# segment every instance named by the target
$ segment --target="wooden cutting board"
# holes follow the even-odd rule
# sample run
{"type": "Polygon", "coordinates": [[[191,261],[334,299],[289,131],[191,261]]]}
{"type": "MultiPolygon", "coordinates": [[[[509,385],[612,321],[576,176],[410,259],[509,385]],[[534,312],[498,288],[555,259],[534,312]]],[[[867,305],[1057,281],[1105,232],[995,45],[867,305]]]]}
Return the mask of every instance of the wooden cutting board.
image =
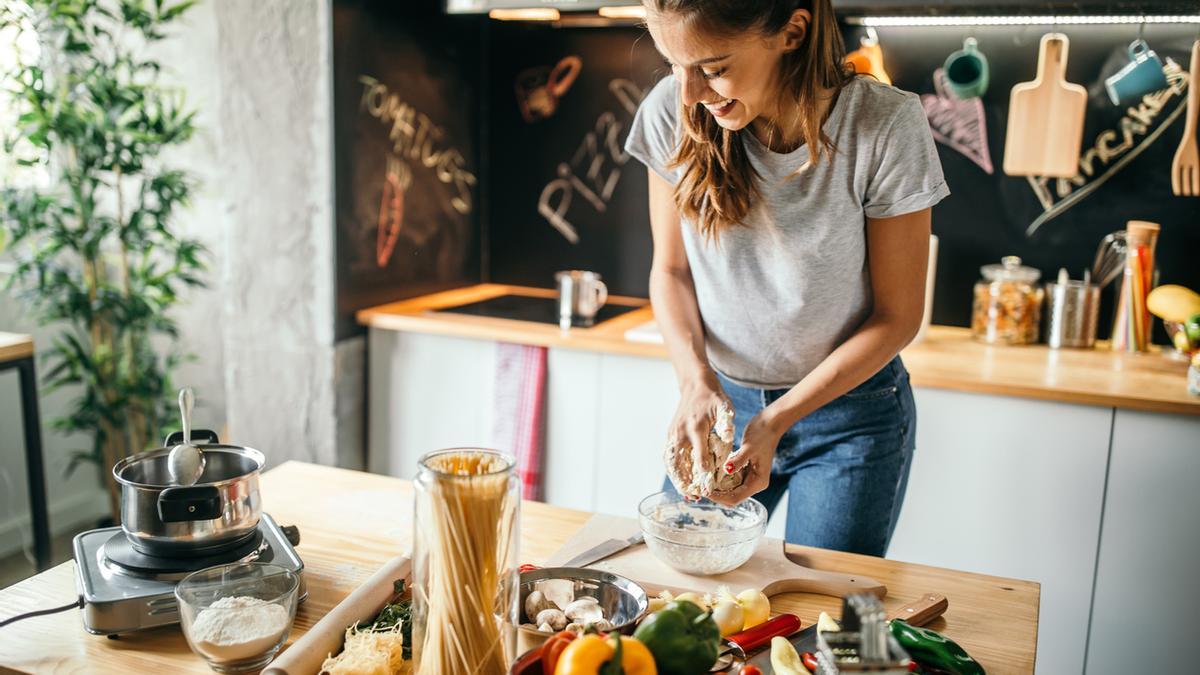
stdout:
{"type": "Polygon", "coordinates": [[[1074,177],[1078,171],[1087,99],[1086,89],[1080,85],[1066,82],[1065,77],[1069,40],[1064,33],[1048,33],[1041,38],[1037,76],[1033,81],[1016,84],[1011,91],[1003,165],[1006,174],[1013,175],[1056,177],[1074,177]]]}
{"type": "MultiPolygon", "coordinates": [[[[657,560],[645,544],[638,544],[588,567],[614,573],[635,581],[653,596],[665,589],[675,593],[686,591],[712,593],[723,585],[735,593],[746,588],[760,588],[768,597],[787,592],[811,593],[841,597],[851,593],[869,592],[883,598],[887,591],[884,585],[871,578],[814,570],[786,558],[782,539],[764,538],[754,556],[739,568],[724,574],[709,576],[690,575],[676,570],[657,560]]],[[[547,560],[547,567],[557,566],[596,545],[610,539],[626,539],[639,531],[637,521],[627,518],[598,514],[592,517],[578,532],[547,560]]]]}

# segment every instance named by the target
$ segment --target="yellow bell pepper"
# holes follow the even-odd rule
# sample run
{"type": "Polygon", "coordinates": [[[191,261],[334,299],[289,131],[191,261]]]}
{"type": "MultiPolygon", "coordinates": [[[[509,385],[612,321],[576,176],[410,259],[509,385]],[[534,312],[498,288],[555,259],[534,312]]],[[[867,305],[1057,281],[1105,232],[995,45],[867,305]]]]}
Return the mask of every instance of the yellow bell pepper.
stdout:
{"type": "MultiPolygon", "coordinates": [[[[572,641],[561,653],[553,675],[598,675],[601,671],[615,656],[617,635],[611,635],[605,638],[595,634],[589,634],[572,641]]],[[[625,675],[657,675],[657,670],[652,654],[644,644],[633,638],[620,636],[621,655],[620,666],[625,675]]]]}

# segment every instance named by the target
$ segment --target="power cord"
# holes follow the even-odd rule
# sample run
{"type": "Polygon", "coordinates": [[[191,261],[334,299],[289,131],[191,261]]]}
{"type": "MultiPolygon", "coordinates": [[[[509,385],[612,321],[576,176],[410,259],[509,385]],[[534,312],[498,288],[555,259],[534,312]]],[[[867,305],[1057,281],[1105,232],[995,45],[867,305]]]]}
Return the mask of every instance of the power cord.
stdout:
{"type": "Polygon", "coordinates": [[[0,621],[0,628],[16,622],[29,618],[57,613],[76,608],[82,608],[84,605],[84,600],[82,595],[70,604],[55,608],[32,611],[6,619],[0,621]]]}

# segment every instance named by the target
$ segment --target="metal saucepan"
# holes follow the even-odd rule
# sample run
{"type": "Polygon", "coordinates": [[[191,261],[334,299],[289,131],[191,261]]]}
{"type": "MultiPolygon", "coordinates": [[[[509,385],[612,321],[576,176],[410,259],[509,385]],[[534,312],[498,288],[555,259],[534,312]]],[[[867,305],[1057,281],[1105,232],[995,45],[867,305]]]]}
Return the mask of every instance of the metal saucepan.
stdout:
{"type": "Polygon", "coordinates": [[[147,555],[213,554],[236,547],[252,537],[258,525],[261,513],[258,477],[265,464],[264,454],[256,450],[240,446],[220,444],[216,434],[207,430],[193,430],[193,440],[205,454],[206,464],[197,484],[186,486],[174,485],[168,470],[168,458],[172,446],[178,442],[177,433],[168,437],[164,447],[125,458],[113,467],[114,478],[121,486],[121,526],[134,548],[147,555]]]}

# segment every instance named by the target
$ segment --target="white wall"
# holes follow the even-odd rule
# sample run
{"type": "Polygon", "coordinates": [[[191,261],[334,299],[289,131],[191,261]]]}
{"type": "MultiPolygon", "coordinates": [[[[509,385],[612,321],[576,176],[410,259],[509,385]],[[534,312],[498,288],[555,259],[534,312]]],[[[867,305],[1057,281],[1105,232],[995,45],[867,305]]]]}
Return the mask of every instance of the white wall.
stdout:
{"type": "MultiPolygon", "coordinates": [[[[361,418],[361,395],[336,402],[335,387],[351,392],[362,392],[362,340],[334,346],[334,240],[333,219],[331,9],[329,0],[208,0],[193,7],[159,51],[168,79],[184,88],[189,102],[197,111],[198,134],[187,147],[176,150],[171,162],[190,171],[200,183],[192,203],[177,219],[179,229],[202,240],[210,250],[209,288],[192,292],[177,313],[183,348],[198,358],[178,371],[176,383],[192,385],[197,390],[196,426],[218,429],[228,441],[263,449],[271,466],[290,459],[353,465],[360,454],[354,422],[361,418]]],[[[61,476],[70,449],[83,445],[47,429],[48,421],[66,411],[71,391],[41,398],[52,529],[58,532],[106,512],[97,477],[83,472],[65,482],[61,476]]],[[[0,557],[15,548],[16,523],[28,518],[16,376],[0,376],[0,557]]],[[[34,333],[40,347],[48,346],[52,331],[39,329],[9,294],[0,293],[0,330],[34,333]]]]}

